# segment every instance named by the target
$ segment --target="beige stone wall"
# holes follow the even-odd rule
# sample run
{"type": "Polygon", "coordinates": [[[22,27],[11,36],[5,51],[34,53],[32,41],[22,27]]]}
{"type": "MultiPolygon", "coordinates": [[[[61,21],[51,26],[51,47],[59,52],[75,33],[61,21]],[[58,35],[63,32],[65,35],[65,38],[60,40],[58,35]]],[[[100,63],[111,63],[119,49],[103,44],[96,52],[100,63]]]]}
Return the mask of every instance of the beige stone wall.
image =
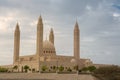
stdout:
{"type": "MultiPolygon", "coordinates": [[[[77,65],[76,63],[72,63],[71,60],[75,58],[72,56],[64,56],[58,55],[56,56],[41,56],[40,59],[40,67],[44,65],[45,65],[49,68],[52,66],[57,66],[55,67],[59,66],[57,67],[61,66],[66,67],[71,67],[69,68],[73,69],[73,67],[77,65]]],[[[21,67],[27,65],[31,68],[33,68],[37,69],[38,67],[38,63],[35,55],[30,55],[28,56],[22,56],[20,57],[20,61],[15,63],[14,65],[18,65],[21,71],[21,67]]],[[[90,60],[91,59],[80,59],[78,63],[80,68],[82,68],[86,66],[88,66],[92,64],[90,60]]]]}

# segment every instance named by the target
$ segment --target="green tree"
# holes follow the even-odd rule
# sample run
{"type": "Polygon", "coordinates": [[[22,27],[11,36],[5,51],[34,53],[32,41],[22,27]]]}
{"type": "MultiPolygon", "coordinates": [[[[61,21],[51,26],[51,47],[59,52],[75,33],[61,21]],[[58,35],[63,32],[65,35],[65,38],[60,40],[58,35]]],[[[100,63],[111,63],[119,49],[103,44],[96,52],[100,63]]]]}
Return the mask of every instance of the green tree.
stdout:
{"type": "Polygon", "coordinates": [[[29,66],[27,65],[24,66],[25,72],[28,72],[29,66]]]}
{"type": "Polygon", "coordinates": [[[67,70],[67,71],[72,72],[72,69],[69,67],[67,70]]]}
{"type": "Polygon", "coordinates": [[[41,67],[42,71],[46,71],[48,69],[46,65],[44,65],[41,67]]]}
{"type": "Polygon", "coordinates": [[[52,65],[51,67],[50,65],[50,69],[53,69],[52,65]]]}
{"type": "Polygon", "coordinates": [[[16,64],[13,68],[14,70],[18,70],[18,66],[16,64]]]}
{"type": "Polygon", "coordinates": [[[56,68],[56,66],[53,66],[53,70],[57,69],[56,68]]]}
{"type": "Polygon", "coordinates": [[[33,67],[32,72],[35,72],[35,68],[34,69],[33,67]]]}
{"type": "Polygon", "coordinates": [[[16,70],[18,69],[18,66],[16,65],[12,68],[16,70]]]}
{"type": "Polygon", "coordinates": [[[78,69],[78,65],[76,65],[75,67],[74,65],[74,70],[78,71],[79,67],[78,69]]]}
{"type": "Polygon", "coordinates": [[[88,71],[88,68],[86,67],[84,67],[80,70],[84,71],[88,71]]]}
{"type": "Polygon", "coordinates": [[[61,71],[61,73],[64,69],[64,67],[62,65],[59,67],[59,71],[61,71]]]}
{"type": "Polygon", "coordinates": [[[92,72],[97,69],[96,68],[95,66],[89,66],[88,69],[91,73],[92,72]]]}

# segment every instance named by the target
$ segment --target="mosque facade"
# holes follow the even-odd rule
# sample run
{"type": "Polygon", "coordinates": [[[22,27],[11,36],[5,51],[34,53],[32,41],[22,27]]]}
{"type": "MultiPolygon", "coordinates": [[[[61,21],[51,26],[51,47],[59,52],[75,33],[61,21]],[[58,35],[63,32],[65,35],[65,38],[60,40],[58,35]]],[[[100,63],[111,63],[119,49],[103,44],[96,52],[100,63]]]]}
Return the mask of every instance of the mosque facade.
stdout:
{"type": "Polygon", "coordinates": [[[17,22],[16,28],[14,34],[14,50],[13,61],[13,65],[19,65],[19,69],[21,70],[23,66],[27,65],[32,69],[33,67],[36,71],[40,70],[40,68],[44,65],[46,65],[49,69],[51,66],[55,66],[60,67],[58,66],[68,67],[72,68],[77,65],[80,68],[86,67],[91,65],[93,64],[91,60],[89,59],[82,59],[80,56],[80,31],[78,23],[76,22],[74,27],[73,34],[74,38],[73,36],[73,42],[74,40],[73,45],[74,45],[73,50],[74,51],[73,54],[75,55],[71,56],[57,55],[57,54],[54,41],[55,41],[54,34],[54,32],[52,28],[51,29],[49,35],[49,40],[43,40],[43,36],[44,26],[43,21],[41,15],[38,20],[37,27],[36,38],[37,36],[36,41],[36,53],[33,54],[35,55],[32,55],[20,56],[20,30],[19,25],[17,22]]]}

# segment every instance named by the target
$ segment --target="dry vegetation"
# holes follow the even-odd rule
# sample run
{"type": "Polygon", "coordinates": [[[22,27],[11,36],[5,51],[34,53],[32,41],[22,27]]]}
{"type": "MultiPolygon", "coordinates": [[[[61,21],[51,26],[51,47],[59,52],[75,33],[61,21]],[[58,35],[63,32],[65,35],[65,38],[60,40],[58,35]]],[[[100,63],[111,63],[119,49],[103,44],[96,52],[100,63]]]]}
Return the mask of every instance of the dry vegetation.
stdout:
{"type": "Polygon", "coordinates": [[[95,70],[93,75],[100,79],[101,80],[120,80],[120,67],[118,66],[111,66],[109,67],[102,67],[95,70]]]}

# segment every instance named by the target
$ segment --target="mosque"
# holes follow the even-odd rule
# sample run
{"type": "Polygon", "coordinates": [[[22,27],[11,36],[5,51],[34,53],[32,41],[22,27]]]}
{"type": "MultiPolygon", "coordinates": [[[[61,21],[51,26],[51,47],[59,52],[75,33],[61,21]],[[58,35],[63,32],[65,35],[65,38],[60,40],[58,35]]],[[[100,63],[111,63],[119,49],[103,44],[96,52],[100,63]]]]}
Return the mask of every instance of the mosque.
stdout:
{"type": "Polygon", "coordinates": [[[37,71],[44,65],[45,65],[50,68],[50,66],[60,66],[74,68],[72,67],[76,65],[80,68],[92,65],[93,64],[91,60],[89,59],[84,59],[80,58],[80,33],[79,26],[77,22],[78,21],[76,21],[73,32],[74,36],[74,45],[73,43],[74,47],[73,49],[74,53],[73,51],[74,56],[65,56],[57,55],[56,49],[54,43],[55,45],[54,41],[55,37],[54,39],[54,32],[52,28],[51,28],[49,36],[49,40],[43,40],[43,34],[44,26],[41,15],[38,20],[37,27],[36,38],[37,36],[36,41],[36,53],[34,53],[34,55],[19,56],[20,54],[20,30],[19,25],[17,22],[16,28],[14,34],[14,52],[13,61],[13,65],[19,65],[19,69],[21,70],[23,66],[27,65],[31,67],[32,68],[33,68],[37,71]]]}

